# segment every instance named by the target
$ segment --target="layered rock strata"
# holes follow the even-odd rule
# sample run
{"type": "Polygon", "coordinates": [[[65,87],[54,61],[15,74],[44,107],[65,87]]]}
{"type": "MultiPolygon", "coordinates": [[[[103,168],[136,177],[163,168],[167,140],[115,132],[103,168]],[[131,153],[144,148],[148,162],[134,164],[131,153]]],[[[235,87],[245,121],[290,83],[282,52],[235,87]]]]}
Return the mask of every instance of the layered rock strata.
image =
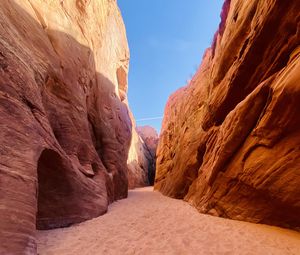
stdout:
{"type": "Polygon", "coordinates": [[[91,1],[83,0],[71,1],[12,0],[0,2],[0,164],[0,254],[32,254],[36,253],[35,228],[44,229],[67,226],[105,213],[110,202],[127,197],[128,185],[127,161],[131,142],[134,132],[126,97],[129,54],[124,25],[116,1],[107,0],[91,1]]]}
{"type": "Polygon", "coordinates": [[[300,1],[258,0],[251,1],[233,0],[224,2],[219,29],[215,35],[212,47],[205,52],[202,64],[190,83],[176,92],[170,97],[166,107],[162,130],[158,147],[157,170],[155,188],[168,196],[184,199],[197,208],[200,212],[234,219],[296,228],[300,228],[300,116],[298,112],[300,108],[300,1]]]}

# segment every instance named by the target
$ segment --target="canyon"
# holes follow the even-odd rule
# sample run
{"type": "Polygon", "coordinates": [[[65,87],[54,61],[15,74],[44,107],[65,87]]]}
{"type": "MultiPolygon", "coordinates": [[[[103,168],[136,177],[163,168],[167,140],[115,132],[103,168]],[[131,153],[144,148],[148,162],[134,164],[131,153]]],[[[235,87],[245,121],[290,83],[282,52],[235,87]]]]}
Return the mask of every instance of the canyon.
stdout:
{"type": "Polygon", "coordinates": [[[276,254],[295,254],[300,248],[300,224],[300,116],[298,112],[300,105],[300,1],[225,0],[221,14],[221,22],[210,47],[206,50],[200,67],[189,83],[171,95],[166,105],[161,133],[149,126],[137,127],[127,99],[129,63],[130,56],[124,23],[116,0],[78,0],[74,1],[10,0],[0,2],[0,224],[0,254],[101,254],[184,254],[244,254],[272,252],[276,254]]]}

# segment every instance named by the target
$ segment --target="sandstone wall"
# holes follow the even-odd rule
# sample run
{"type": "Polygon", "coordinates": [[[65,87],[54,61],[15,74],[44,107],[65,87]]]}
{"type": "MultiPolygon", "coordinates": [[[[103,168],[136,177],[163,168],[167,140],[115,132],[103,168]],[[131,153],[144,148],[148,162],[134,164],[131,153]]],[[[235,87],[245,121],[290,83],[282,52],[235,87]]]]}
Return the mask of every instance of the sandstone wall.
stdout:
{"type": "Polygon", "coordinates": [[[67,226],[105,213],[110,202],[127,196],[128,184],[127,163],[133,130],[126,97],[129,54],[124,25],[115,0],[79,0],[73,1],[11,0],[0,2],[0,165],[0,254],[32,254],[36,253],[35,228],[44,229],[67,226]]]}
{"type": "Polygon", "coordinates": [[[218,31],[215,35],[212,47],[206,51],[200,68],[188,86],[181,88],[170,97],[167,104],[158,149],[157,170],[155,188],[168,196],[185,199],[201,212],[229,218],[296,228],[300,226],[300,90],[300,1],[260,0],[247,1],[237,0],[226,0],[221,15],[222,20],[218,31]]]}

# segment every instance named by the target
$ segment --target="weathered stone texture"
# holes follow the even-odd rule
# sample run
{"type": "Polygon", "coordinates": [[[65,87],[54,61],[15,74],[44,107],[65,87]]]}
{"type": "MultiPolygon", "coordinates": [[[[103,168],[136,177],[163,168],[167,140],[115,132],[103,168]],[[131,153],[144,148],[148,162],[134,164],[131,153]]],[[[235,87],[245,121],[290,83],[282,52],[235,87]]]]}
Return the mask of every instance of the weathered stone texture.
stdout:
{"type": "Polygon", "coordinates": [[[133,121],[131,120],[126,97],[129,54],[124,25],[115,0],[82,1],[9,0],[0,2],[0,195],[0,254],[32,254],[36,253],[35,228],[44,229],[67,226],[105,213],[110,202],[127,197],[128,187],[127,161],[133,130],[133,121]]]}
{"type": "Polygon", "coordinates": [[[235,0],[227,0],[224,5],[221,17],[222,21],[211,48],[206,51],[200,68],[188,86],[180,89],[171,96],[167,104],[158,149],[157,169],[155,188],[168,196],[184,199],[193,205],[201,212],[229,218],[296,228],[300,226],[300,105],[300,1],[260,0],[249,1],[235,0]]]}

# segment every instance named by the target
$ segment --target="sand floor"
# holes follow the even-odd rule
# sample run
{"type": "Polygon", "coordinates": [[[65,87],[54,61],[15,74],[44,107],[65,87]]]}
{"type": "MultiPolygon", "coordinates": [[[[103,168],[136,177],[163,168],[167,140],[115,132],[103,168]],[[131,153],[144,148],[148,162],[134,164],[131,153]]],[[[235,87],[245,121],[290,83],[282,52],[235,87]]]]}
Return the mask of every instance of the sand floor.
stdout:
{"type": "Polygon", "coordinates": [[[216,254],[241,255],[245,254],[262,255],[277,254],[283,255],[294,254],[300,254],[300,233],[266,225],[260,225],[219,218],[201,214],[188,204],[183,201],[165,197],[157,192],[153,192],[151,187],[129,191],[129,198],[113,203],[109,208],[108,213],[102,216],[68,228],[45,231],[38,231],[38,254],[43,255],[65,255],[132,254],[176,254],[180,255],[189,254],[205,255],[216,254]]]}

